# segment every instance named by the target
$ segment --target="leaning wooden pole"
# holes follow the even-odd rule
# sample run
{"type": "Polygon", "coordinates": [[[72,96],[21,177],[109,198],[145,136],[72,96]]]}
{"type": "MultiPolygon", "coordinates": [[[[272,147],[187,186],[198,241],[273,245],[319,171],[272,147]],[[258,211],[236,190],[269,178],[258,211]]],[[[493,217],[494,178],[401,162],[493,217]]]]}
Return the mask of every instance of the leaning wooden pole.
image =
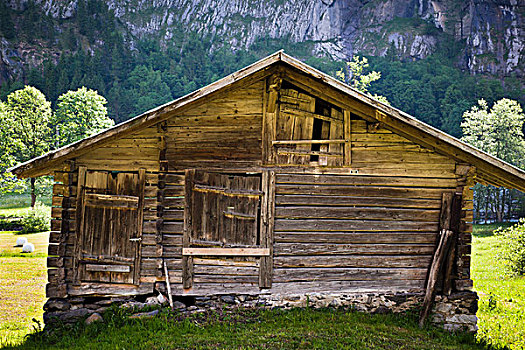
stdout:
{"type": "Polygon", "coordinates": [[[426,287],[426,291],[422,308],[419,321],[419,326],[423,327],[431,309],[432,304],[435,296],[436,286],[438,277],[442,269],[444,258],[447,251],[450,240],[453,234],[453,232],[449,230],[442,230],[440,234],[440,241],[433,258],[426,287]]]}
{"type": "Polygon", "coordinates": [[[173,304],[173,300],[169,278],[169,272],[168,274],[167,264],[165,260],[163,262],[165,275],[165,279],[167,288],[168,295],[170,307],[172,310],[174,306],[173,304]]]}

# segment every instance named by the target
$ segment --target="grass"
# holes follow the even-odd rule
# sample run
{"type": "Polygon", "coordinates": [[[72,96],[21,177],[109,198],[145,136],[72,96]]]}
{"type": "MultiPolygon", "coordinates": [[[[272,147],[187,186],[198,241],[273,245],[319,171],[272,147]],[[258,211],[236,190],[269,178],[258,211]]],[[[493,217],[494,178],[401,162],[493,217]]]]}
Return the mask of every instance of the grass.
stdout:
{"type": "Polygon", "coordinates": [[[5,343],[18,343],[23,341],[25,335],[33,331],[32,324],[34,318],[42,322],[42,308],[45,301],[46,265],[45,258],[0,257],[0,344],[5,343]]]}
{"type": "Polygon", "coordinates": [[[28,254],[21,253],[21,247],[14,247],[16,238],[21,237],[13,231],[2,231],[0,235],[0,343],[18,343],[23,341],[25,335],[33,331],[33,317],[42,323],[43,305],[45,301],[46,266],[47,247],[49,232],[23,235],[35,246],[35,252],[28,254]]]}
{"type": "Polygon", "coordinates": [[[479,319],[478,325],[479,329],[477,337],[497,349],[502,349],[506,347],[510,349],[525,349],[525,277],[509,277],[504,275],[502,265],[498,262],[496,255],[499,245],[498,238],[491,233],[501,225],[480,225],[475,227],[473,238],[472,263],[472,278],[474,282],[474,287],[480,298],[478,315],[479,319]]]}
{"type": "Polygon", "coordinates": [[[158,317],[147,320],[129,320],[124,315],[109,317],[107,324],[95,324],[87,327],[80,324],[72,331],[63,329],[62,333],[45,340],[35,337],[16,349],[84,349],[88,348],[107,349],[265,349],[332,349],[336,348],[361,349],[484,349],[481,345],[475,343],[473,336],[465,335],[453,335],[433,327],[421,329],[417,326],[417,317],[413,315],[402,317],[394,315],[372,315],[346,310],[330,310],[295,309],[291,310],[271,310],[247,311],[230,314],[211,313],[201,318],[184,319],[164,311],[158,317]]]}
{"type": "MultiPolygon", "coordinates": [[[[11,213],[17,213],[21,211],[26,211],[30,208],[31,200],[30,195],[26,194],[9,194],[11,195],[0,196],[0,216],[5,215],[11,213]]],[[[41,196],[37,197],[37,201],[49,206],[51,205],[51,196],[41,196]]]]}

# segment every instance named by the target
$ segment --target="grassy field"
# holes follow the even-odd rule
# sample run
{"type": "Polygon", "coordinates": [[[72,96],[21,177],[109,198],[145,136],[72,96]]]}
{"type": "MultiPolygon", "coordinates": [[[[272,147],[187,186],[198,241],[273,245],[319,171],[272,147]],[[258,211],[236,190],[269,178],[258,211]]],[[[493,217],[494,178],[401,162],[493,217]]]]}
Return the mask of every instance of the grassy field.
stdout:
{"type": "Polygon", "coordinates": [[[21,248],[13,247],[17,237],[14,232],[0,232],[0,344],[8,342],[17,343],[23,341],[25,335],[33,331],[33,317],[42,323],[42,308],[45,301],[46,263],[48,233],[41,233],[24,235],[31,243],[35,244],[35,252],[31,254],[21,254],[21,248]]]}
{"type": "MultiPolygon", "coordinates": [[[[480,299],[480,308],[478,312],[480,330],[476,339],[465,335],[450,335],[435,328],[418,329],[414,316],[369,315],[340,310],[323,310],[261,311],[229,315],[211,314],[204,318],[184,319],[164,311],[161,316],[150,320],[130,320],[122,315],[112,316],[106,325],[78,326],[57,337],[45,339],[35,338],[23,342],[24,336],[32,331],[33,318],[42,321],[42,306],[45,302],[44,287],[46,282],[45,259],[48,234],[42,233],[25,235],[37,248],[31,256],[21,254],[13,245],[17,237],[14,232],[0,232],[0,344],[21,344],[20,349],[51,348],[83,349],[90,348],[104,349],[129,348],[138,349],[193,348],[266,348],[270,349],[291,348],[433,349],[486,349],[488,343],[495,349],[525,349],[525,278],[509,278],[502,275],[500,266],[495,259],[498,243],[497,238],[492,235],[493,225],[476,226],[473,242],[472,274],[480,299]]],[[[7,212],[15,214],[25,208],[17,207],[16,202],[7,212]]],[[[7,210],[1,209],[0,216],[7,210]]]]}
{"type": "MultiPolygon", "coordinates": [[[[20,235],[12,231],[0,231],[0,344],[22,342],[27,334],[34,331],[33,326],[37,324],[31,320],[34,318],[42,323],[43,307],[45,300],[45,285],[47,281],[46,268],[47,247],[49,234],[48,232],[20,235]],[[25,237],[35,245],[35,252],[29,254],[21,253],[21,247],[14,247],[17,237],[25,237]]],[[[4,196],[0,200],[0,216],[6,216],[11,215],[20,216],[29,210],[30,198],[27,194],[4,196]]],[[[49,202],[49,198],[41,198],[45,204],[49,202]]]]}
{"type": "Polygon", "coordinates": [[[485,225],[476,227],[473,238],[472,261],[472,278],[474,282],[474,287],[480,298],[478,315],[479,319],[479,329],[477,337],[498,349],[506,346],[511,349],[525,349],[525,277],[510,278],[504,275],[502,267],[496,258],[499,243],[497,238],[491,232],[500,225],[485,225]]]}

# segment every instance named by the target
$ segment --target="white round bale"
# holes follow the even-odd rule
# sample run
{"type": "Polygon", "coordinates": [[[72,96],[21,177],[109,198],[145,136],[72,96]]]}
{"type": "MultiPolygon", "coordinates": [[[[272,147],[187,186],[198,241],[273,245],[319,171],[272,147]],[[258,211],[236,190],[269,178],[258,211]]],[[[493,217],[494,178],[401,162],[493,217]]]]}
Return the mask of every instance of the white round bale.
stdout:
{"type": "Polygon", "coordinates": [[[27,244],[27,238],[25,237],[18,237],[16,241],[16,246],[18,247],[22,247],[26,242],[27,244]]]}
{"type": "Polygon", "coordinates": [[[28,242],[24,244],[22,250],[23,253],[33,253],[35,249],[34,244],[28,242]]]}

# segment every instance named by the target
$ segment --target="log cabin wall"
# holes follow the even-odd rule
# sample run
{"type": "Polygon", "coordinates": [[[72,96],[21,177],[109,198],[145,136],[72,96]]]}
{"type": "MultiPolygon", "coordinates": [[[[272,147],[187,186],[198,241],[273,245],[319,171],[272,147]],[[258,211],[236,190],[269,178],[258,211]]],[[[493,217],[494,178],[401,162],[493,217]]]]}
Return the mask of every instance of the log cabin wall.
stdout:
{"type": "Polygon", "coordinates": [[[321,116],[315,125],[320,131],[314,136],[314,123],[294,124],[289,140],[313,139],[338,141],[315,146],[273,144],[282,134],[269,132],[263,120],[272,90],[265,87],[266,82],[261,81],[203,104],[135,134],[119,139],[76,158],[54,174],[56,183],[53,194],[53,219],[50,245],[48,297],[58,298],[68,295],[126,295],[151,293],[155,282],[164,282],[163,261],[167,263],[173,294],[183,295],[183,242],[186,169],[195,169],[227,173],[257,173],[262,175],[264,191],[273,195],[264,210],[275,211],[271,233],[273,255],[272,259],[211,257],[193,259],[193,295],[240,293],[289,293],[359,291],[422,290],[437,238],[442,194],[448,192],[462,194],[462,216],[453,273],[458,289],[469,286],[472,195],[473,168],[436,153],[340,107],[335,106],[301,90],[291,91],[294,87],[286,84],[285,103],[275,110],[275,118],[285,111],[289,118],[306,118],[297,112],[307,108],[308,117],[321,116]],[[143,167],[146,171],[144,218],[140,248],[140,280],[138,285],[93,283],[83,286],[73,283],[76,191],[78,168],[84,166],[90,171],[107,171],[136,172],[143,167]],[[263,261],[273,267],[267,289],[260,290],[260,272],[263,261]],[[268,171],[275,173],[270,182],[268,171]]]}

